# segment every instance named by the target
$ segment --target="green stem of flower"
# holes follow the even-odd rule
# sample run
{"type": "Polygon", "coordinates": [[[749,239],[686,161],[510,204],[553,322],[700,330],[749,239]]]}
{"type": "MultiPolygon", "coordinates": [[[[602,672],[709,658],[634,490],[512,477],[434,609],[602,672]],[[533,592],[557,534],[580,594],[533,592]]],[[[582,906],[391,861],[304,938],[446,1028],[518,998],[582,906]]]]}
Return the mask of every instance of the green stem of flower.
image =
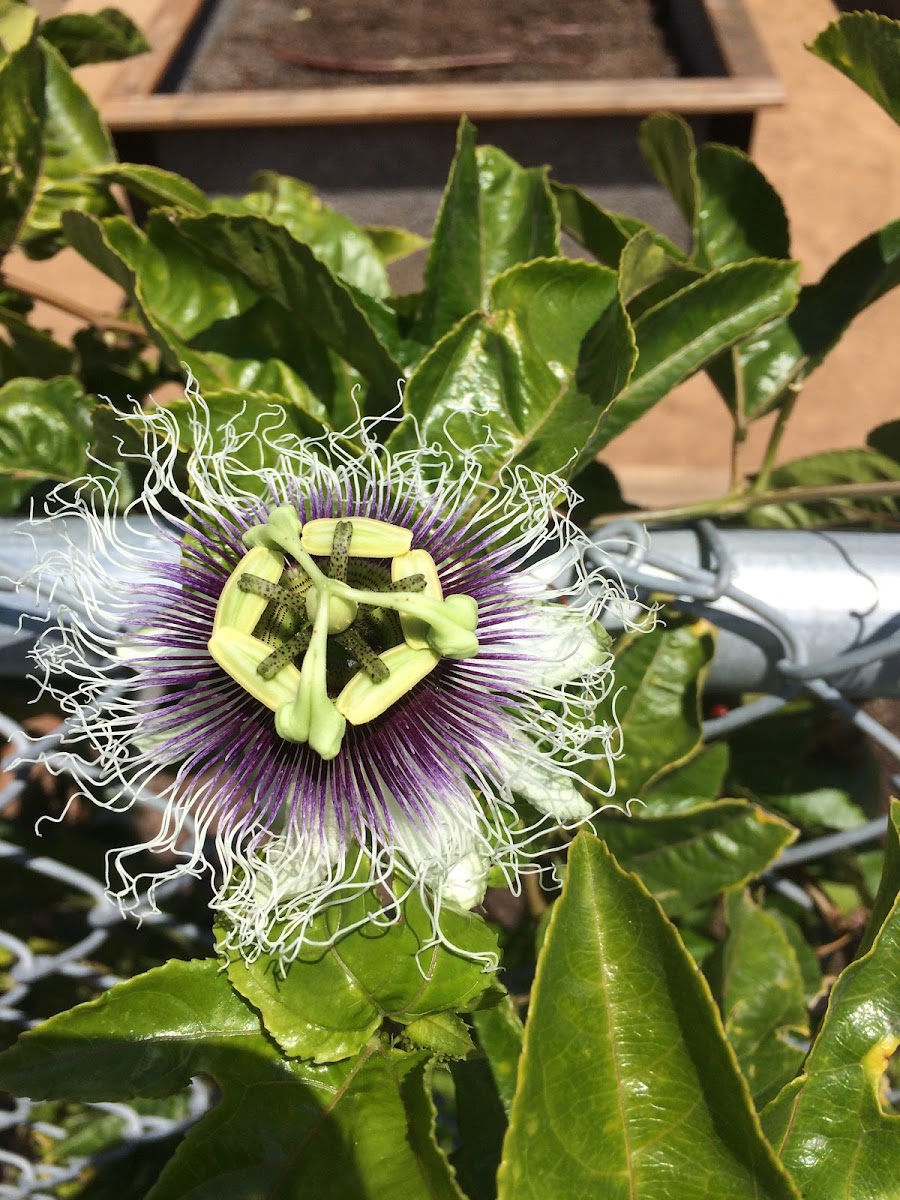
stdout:
{"type": "Polygon", "coordinates": [[[751,490],[756,492],[765,490],[773,471],[778,450],[789,419],[800,395],[800,385],[789,385],[784,399],[780,406],[766,445],[760,469],[753,483],[751,490]]]}

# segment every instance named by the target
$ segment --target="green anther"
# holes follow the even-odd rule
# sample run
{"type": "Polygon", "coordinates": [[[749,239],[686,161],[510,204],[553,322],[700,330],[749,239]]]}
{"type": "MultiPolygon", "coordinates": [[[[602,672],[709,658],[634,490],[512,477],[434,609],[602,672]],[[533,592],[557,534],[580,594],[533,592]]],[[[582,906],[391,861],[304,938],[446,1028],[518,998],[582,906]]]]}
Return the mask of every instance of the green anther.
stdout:
{"type": "Polygon", "coordinates": [[[389,678],[375,684],[363,671],[358,672],[343,689],[335,703],[337,709],[353,726],[367,723],[383,713],[425,678],[440,661],[440,655],[429,648],[417,649],[402,644],[385,651],[381,658],[389,673],[389,678]]]}
{"type": "Polygon", "coordinates": [[[349,521],[338,521],[335,527],[328,569],[328,574],[330,578],[346,582],[351,542],[353,534],[353,523],[349,521]]]}
{"type": "Polygon", "coordinates": [[[308,624],[305,628],[301,629],[273,651],[263,660],[257,668],[257,672],[263,680],[270,680],[285,666],[291,663],[308,648],[312,635],[312,628],[308,624]]]}
{"type": "MultiPolygon", "coordinates": [[[[411,531],[374,518],[352,517],[353,537],[349,553],[351,558],[392,558],[396,555],[405,553],[410,549],[412,538],[411,531]]],[[[319,556],[330,555],[337,526],[347,521],[336,518],[319,518],[308,522],[302,529],[302,546],[305,553],[319,556]]]]}
{"type": "Polygon", "coordinates": [[[240,561],[226,582],[219,597],[213,623],[213,632],[226,628],[233,628],[248,634],[252,633],[267,607],[268,599],[259,594],[248,594],[240,585],[241,577],[249,572],[264,582],[274,585],[280,579],[284,568],[282,555],[266,547],[259,546],[251,549],[240,561]]]}
{"type": "Polygon", "coordinates": [[[373,683],[379,683],[388,678],[389,669],[382,660],[355,629],[350,628],[342,633],[335,636],[335,641],[358,661],[364,672],[373,683]]]}

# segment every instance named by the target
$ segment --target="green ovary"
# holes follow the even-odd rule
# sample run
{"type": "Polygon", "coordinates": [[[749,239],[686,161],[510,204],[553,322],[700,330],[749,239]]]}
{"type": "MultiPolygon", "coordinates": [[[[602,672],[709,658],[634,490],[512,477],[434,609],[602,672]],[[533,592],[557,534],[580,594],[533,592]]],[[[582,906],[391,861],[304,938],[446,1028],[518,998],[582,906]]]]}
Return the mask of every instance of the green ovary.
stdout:
{"type": "Polygon", "coordinates": [[[276,730],[285,740],[308,744],[326,761],[339,754],[347,723],[362,725],[385,712],[430,673],[442,657],[469,658],[478,653],[476,601],[467,595],[443,596],[435,564],[424,550],[411,550],[410,531],[371,518],[320,519],[303,526],[297,511],[287,504],[274,510],[265,524],[252,528],[244,538],[249,549],[225,584],[218,603],[209,650],[214,659],[243,688],[275,712],[276,730]]]}

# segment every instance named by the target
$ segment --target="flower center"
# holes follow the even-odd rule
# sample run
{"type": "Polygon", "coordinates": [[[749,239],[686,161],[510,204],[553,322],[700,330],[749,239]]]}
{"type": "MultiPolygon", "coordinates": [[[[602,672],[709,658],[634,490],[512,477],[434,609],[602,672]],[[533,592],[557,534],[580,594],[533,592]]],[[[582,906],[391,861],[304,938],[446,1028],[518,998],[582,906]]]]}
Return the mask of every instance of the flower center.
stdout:
{"type": "Polygon", "coordinates": [[[465,658],[478,654],[476,601],[466,594],[444,597],[436,567],[428,552],[411,548],[411,531],[372,518],[318,519],[302,524],[296,509],[286,504],[273,510],[265,523],[251,528],[243,537],[248,549],[221,591],[208,648],[215,661],[248,692],[275,712],[276,730],[284,740],[308,744],[326,760],[338,754],[348,722],[359,726],[382,714],[428,675],[442,657],[465,658]]]}

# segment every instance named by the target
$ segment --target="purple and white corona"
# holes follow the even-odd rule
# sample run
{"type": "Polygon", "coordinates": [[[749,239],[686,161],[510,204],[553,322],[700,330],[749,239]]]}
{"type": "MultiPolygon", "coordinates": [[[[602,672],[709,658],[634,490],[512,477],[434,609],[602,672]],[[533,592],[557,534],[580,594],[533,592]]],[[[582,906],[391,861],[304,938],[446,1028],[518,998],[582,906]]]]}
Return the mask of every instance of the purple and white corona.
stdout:
{"type": "Polygon", "coordinates": [[[487,481],[477,455],[422,445],[392,453],[372,438],[370,424],[309,440],[285,433],[271,407],[248,429],[247,417],[212,431],[206,406],[194,395],[189,406],[190,487],[180,490],[176,449],[185,421],[162,406],[137,414],[152,466],[132,513],[150,513],[154,529],[140,549],[117,538],[114,497],[93,487],[59,492],[51,518],[80,515],[93,528],[87,549],[72,546],[68,566],[84,599],[84,613],[63,615],[62,632],[37,647],[47,678],[64,665],[70,688],[60,693],[98,801],[119,809],[144,788],[162,795],[166,813],[146,843],[110,854],[107,869],[109,891],[126,911],[168,878],[210,871],[216,908],[230,945],[249,960],[264,952],[289,962],[304,942],[323,940],[323,912],[363,888],[417,889],[428,898],[438,938],[442,905],[473,906],[481,901],[492,866],[512,881],[539,857],[546,830],[573,827],[595,813],[603,798],[582,779],[590,758],[613,760],[621,750],[618,731],[594,716],[613,679],[606,638],[596,620],[609,586],[585,566],[586,538],[559,509],[572,499],[563,481],[516,466],[487,481]],[[126,689],[109,689],[125,662],[132,673],[126,689]],[[111,557],[119,570],[104,578],[111,557]],[[565,566],[569,583],[554,584],[565,566]]]}

